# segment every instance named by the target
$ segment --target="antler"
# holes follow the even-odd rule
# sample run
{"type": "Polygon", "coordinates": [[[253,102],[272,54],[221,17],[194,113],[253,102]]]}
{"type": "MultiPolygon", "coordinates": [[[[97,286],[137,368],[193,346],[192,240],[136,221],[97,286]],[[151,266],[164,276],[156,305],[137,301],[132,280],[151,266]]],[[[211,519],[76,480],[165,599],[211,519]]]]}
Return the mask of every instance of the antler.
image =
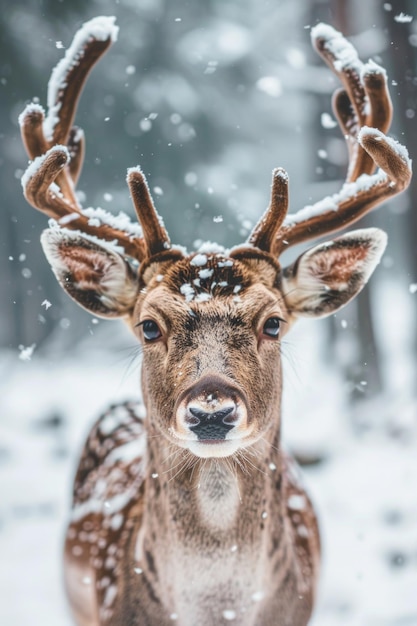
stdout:
{"type": "Polygon", "coordinates": [[[48,111],[46,117],[42,107],[33,103],[26,107],[19,119],[23,141],[32,162],[21,179],[25,196],[30,204],[57,221],[59,225],[121,245],[125,254],[141,261],[145,258],[170,247],[170,241],[154,206],[143,174],[137,169],[128,171],[128,181],[137,214],[142,226],[132,223],[127,215],[121,213],[116,217],[101,209],[82,209],[75,194],[75,186],[81,170],[84,154],[84,135],[81,129],[72,126],[78,102],[83,87],[90,70],[116,39],[118,32],[114,17],[98,17],[87,22],[76,34],[72,43],[65,56],[53,70],[48,87],[48,111]]]}
{"type": "MultiPolygon", "coordinates": [[[[385,70],[372,61],[364,64],[360,61],[354,48],[341,34],[328,25],[320,24],[312,29],[312,42],[318,52],[342,82],[344,88],[336,91],[333,97],[333,108],[346,140],[349,154],[349,166],[346,181],[340,192],[284,218],[280,213],[279,225],[275,230],[276,236],[273,240],[269,235],[274,229],[275,211],[271,209],[273,200],[265,215],[254,229],[249,239],[250,243],[274,255],[278,255],[287,247],[346,227],[359,219],[376,205],[406,189],[411,179],[411,164],[406,148],[384,134],[389,128],[392,116],[392,106],[388,90],[385,70]],[[381,169],[373,175],[376,167],[381,169]]],[[[272,199],[275,194],[275,186],[272,187],[272,199]]]]}

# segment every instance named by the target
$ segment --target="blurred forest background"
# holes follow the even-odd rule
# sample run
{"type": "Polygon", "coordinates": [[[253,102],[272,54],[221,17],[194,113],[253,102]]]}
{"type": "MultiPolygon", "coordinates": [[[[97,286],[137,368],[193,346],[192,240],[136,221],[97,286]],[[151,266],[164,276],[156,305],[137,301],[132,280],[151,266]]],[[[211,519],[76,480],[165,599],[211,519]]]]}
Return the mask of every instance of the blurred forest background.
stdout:
{"type": "MultiPolygon", "coordinates": [[[[0,554],[0,623],[24,626],[36,615],[44,626],[70,623],[60,589],[60,553],[74,464],[90,421],[110,399],[125,398],[124,378],[135,352],[133,340],[118,322],[98,320],[78,308],[61,290],[44,257],[39,240],[48,220],[24,201],[20,179],[27,165],[17,119],[26,104],[36,98],[45,107],[48,78],[81,24],[97,15],[116,15],[120,38],[94,69],[80,101],[76,122],[86,133],[87,153],[80,183],[84,207],[97,206],[134,215],[125,180],[127,167],[140,164],[147,176],[158,211],[162,215],[173,242],[191,248],[201,240],[211,240],[227,246],[243,242],[269,201],[272,168],[282,165],[290,175],[290,212],[340,190],[348,166],[345,142],[332,114],[330,100],[338,82],[310,47],[310,27],[325,20],[350,38],[364,61],[372,58],[387,69],[395,113],[390,134],[408,147],[412,159],[417,153],[417,3],[410,0],[88,0],[13,0],[0,17],[0,320],[0,554]]],[[[310,467],[305,471],[320,514],[325,557],[316,626],[415,626],[417,622],[417,505],[415,494],[417,471],[417,180],[415,176],[408,191],[375,211],[357,225],[382,227],[389,235],[388,248],[369,285],[356,300],[330,319],[299,323],[286,346],[286,387],[291,398],[284,411],[284,436],[310,467]]],[[[295,248],[282,262],[290,262],[301,250],[295,248]]],[[[136,363],[131,389],[138,393],[136,363]]]]}
{"type": "MultiPolygon", "coordinates": [[[[37,350],[69,350],[91,329],[91,320],[60,291],[39,246],[39,234],[46,225],[46,218],[29,207],[22,196],[20,178],[28,162],[19,137],[18,116],[26,103],[36,97],[45,105],[48,76],[81,24],[95,14],[115,14],[121,30],[118,42],[92,72],[81,101],[76,122],[86,131],[87,156],[80,184],[86,206],[101,206],[112,211],[133,213],[125,181],[126,168],[140,163],[148,177],[159,211],[163,216],[174,242],[191,247],[196,239],[210,239],[230,246],[243,240],[268,202],[271,170],[279,164],[289,170],[292,212],[339,189],[346,173],[347,153],[339,128],[327,123],[322,113],[331,114],[330,98],[337,82],[311,48],[309,29],[318,21],[327,21],[350,37],[363,59],[371,57],[388,69],[395,111],[392,134],[413,153],[417,144],[416,99],[417,20],[399,20],[399,14],[411,15],[415,3],[401,0],[394,2],[347,0],[208,0],[203,2],[155,0],[34,0],[13,2],[0,24],[0,130],[2,142],[0,175],[2,210],[0,214],[0,347],[15,350],[35,344],[37,350]],[[54,305],[47,311],[40,305],[46,298],[54,305]]],[[[389,247],[378,275],[357,301],[342,315],[351,321],[347,333],[333,318],[326,323],[328,340],[325,355],[345,370],[352,397],[379,392],[384,385],[383,365],[384,339],[376,327],[379,306],[387,306],[376,298],[377,282],[390,281],[403,288],[404,298],[389,301],[393,324],[400,324],[406,306],[408,316],[414,319],[417,300],[413,286],[417,281],[417,209],[417,183],[415,178],[410,191],[364,220],[364,225],[380,226],[390,234],[389,247]],[[366,391],[358,383],[366,377],[366,391]]],[[[417,332],[415,323],[407,340],[415,349],[417,332]]]]}

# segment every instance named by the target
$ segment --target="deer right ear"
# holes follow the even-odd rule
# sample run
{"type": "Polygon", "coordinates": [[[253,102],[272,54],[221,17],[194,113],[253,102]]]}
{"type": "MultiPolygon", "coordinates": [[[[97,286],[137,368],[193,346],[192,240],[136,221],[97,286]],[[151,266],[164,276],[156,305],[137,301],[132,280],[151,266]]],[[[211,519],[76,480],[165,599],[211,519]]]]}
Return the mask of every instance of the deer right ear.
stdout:
{"type": "Polygon", "coordinates": [[[53,227],[42,232],[41,241],[46,256],[59,282],[69,296],[84,308],[95,315],[107,318],[113,318],[128,315],[133,309],[138,295],[139,283],[131,267],[122,256],[107,246],[98,243],[80,233],[64,230],[58,227],[53,227]]]}
{"type": "Polygon", "coordinates": [[[358,294],[364,286],[378,264],[386,246],[387,236],[383,231],[375,228],[370,228],[350,232],[332,241],[320,244],[304,253],[290,266],[284,269],[282,285],[285,301],[289,312],[295,316],[323,317],[333,313],[346,304],[358,294]]]}

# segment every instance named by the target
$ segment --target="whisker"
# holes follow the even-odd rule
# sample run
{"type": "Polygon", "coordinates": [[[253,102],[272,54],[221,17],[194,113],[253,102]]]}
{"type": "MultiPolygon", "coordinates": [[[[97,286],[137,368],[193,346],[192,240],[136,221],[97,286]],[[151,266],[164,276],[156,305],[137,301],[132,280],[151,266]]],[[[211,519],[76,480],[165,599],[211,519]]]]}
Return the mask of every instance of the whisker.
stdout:
{"type": "Polygon", "coordinates": [[[270,442],[264,437],[261,437],[261,440],[265,442],[267,446],[268,446],[275,450],[276,452],[281,453],[281,449],[270,442]]]}
{"type": "Polygon", "coordinates": [[[184,465],[187,459],[183,459],[186,455],[184,450],[179,450],[177,455],[181,456],[180,460],[176,464],[171,466],[165,470],[164,470],[163,474],[166,474],[174,471],[174,470],[180,466],[182,466],[181,470],[179,471],[182,471],[184,465]]]}
{"type": "Polygon", "coordinates": [[[249,464],[254,470],[258,471],[262,474],[266,476],[268,476],[268,474],[264,471],[257,465],[256,465],[250,460],[248,455],[245,454],[246,450],[242,450],[241,453],[241,455],[245,462],[249,464]]]}
{"type": "Polygon", "coordinates": [[[246,468],[244,464],[239,458],[239,456],[241,452],[241,450],[238,450],[234,457],[234,460],[244,474],[249,475],[250,473],[248,469],[249,468],[246,468]]]}

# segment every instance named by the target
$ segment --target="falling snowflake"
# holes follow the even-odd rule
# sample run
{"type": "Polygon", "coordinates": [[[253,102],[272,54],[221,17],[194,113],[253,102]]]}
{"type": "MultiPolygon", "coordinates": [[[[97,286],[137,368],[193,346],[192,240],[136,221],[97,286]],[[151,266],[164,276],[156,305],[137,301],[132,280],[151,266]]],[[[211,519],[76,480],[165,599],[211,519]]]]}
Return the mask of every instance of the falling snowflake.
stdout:
{"type": "Polygon", "coordinates": [[[401,13],[395,16],[394,15],[394,20],[399,23],[410,23],[413,19],[414,18],[410,15],[404,14],[402,11],[401,13]]]}
{"type": "Polygon", "coordinates": [[[31,346],[25,347],[22,345],[19,346],[20,353],[19,355],[19,359],[23,361],[30,361],[33,353],[36,346],[36,344],[32,344],[31,346]]]}

